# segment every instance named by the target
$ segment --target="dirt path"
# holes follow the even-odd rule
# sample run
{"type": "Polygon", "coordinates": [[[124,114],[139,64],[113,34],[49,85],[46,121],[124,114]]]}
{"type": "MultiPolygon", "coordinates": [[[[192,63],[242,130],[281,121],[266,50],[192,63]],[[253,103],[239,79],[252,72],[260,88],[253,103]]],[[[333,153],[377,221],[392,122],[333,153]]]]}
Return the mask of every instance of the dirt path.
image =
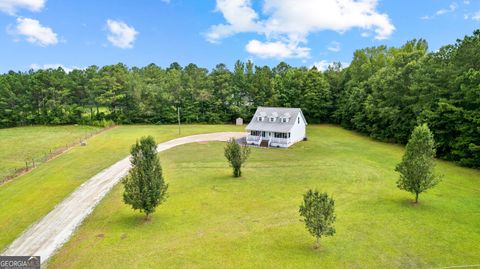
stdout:
{"type": "MultiPolygon", "coordinates": [[[[32,225],[9,246],[2,255],[6,255],[41,256],[42,263],[49,259],[55,251],[63,245],[71,236],[75,230],[81,223],[93,210],[100,201],[121,178],[127,174],[130,168],[130,161],[128,156],[97,174],[84,183],[40,220],[32,225]]],[[[156,147],[158,152],[164,151],[179,145],[195,142],[220,141],[226,141],[232,137],[239,138],[245,136],[245,133],[237,132],[223,132],[217,133],[195,135],[171,140],[160,144],[156,147]]]]}

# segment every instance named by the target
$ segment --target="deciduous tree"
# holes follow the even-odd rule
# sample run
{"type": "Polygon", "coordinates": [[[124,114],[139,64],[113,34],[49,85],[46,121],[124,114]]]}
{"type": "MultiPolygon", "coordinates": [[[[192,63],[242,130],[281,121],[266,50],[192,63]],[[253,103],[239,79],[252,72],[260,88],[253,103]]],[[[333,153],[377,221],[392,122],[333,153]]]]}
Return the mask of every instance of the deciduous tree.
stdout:
{"type": "Polygon", "coordinates": [[[426,124],[422,124],[414,129],[410,139],[406,146],[406,150],[401,162],[397,165],[396,170],[400,173],[400,177],[397,183],[398,188],[415,194],[415,203],[418,203],[418,198],[419,194],[437,185],[440,179],[434,172],[435,160],[435,144],[432,133],[426,124]]]}
{"type": "Polygon", "coordinates": [[[131,148],[131,158],[132,168],[130,171],[128,176],[124,178],[123,183],[125,188],[123,198],[125,203],[131,205],[133,209],[145,213],[147,220],[151,213],[155,212],[156,207],[166,200],[168,186],[165,182],[162,174],[162,170],[156,150],[156,144],[154,139],[150,136],[147,137],[143,137],[131,148]]]}
{"type": "Polygon", "coordinates": [[[240,177],[241,175],[241,168],[249,156],[250,152],[250,148],[244,144],[243,148],[234,138],[231,138],[229,142],[227,144],[224,151],[224,154],[233,169],[233,176],[236,177],[240,177]]]}
{"type": "Polygon", "coordinates": [[[334,200],[325,193],[319,193],[318,191],[308,190],[304,195],[303,202],[300,206],[299,212],[302,217],[306,228],[310,233],[310,234],[316,238],[315,248],[319,248],[320,244],[320,238],[323,236],[333,236],[336,231],[333,225],[336,219],[334,211],[334,200]]]}

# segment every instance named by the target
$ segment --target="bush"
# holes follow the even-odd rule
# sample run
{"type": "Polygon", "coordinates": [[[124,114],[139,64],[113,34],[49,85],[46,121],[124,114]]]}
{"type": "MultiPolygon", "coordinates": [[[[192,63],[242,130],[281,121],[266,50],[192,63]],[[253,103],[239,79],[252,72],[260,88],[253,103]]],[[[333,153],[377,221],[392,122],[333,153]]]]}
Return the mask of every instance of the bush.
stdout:
{"type": "Polygon", "coordinates": [[[110,127],[116,124],[111,120],[107,120],[103,119],[101,120],[96,120],[92,121],[90,125],[98,127],[102,127],[105,128],[110,127]]]}

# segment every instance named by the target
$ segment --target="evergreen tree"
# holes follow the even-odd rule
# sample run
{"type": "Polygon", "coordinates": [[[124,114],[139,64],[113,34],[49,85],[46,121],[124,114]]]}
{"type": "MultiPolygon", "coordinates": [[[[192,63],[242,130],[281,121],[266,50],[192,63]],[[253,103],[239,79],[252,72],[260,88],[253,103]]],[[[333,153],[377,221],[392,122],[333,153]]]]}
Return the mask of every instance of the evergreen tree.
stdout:
{"type": "Polygon", "coordinates": [[[123,198],[125,203],[131,205],[134,210],[138,210],[145,213],[147,220],[151,213],[155,212],[155,208],[162,203],[166,199],[167,195],[168,184],[165,183],[162,175],[162,171],[156,149],[156,143],[152,136],[143,137],[131,148],[131,158],[132,168],[123,182],[125,188],[123,198]]]}
{"type": "Polygon", "coordinates": [[[399,47],[378,46],[357,50],[350,65],[344,69],[340,64],[334,64],[324,71],[302,67],[292,67],[282,62],[272,69],[267,66],[255,66],[252,61],[242,62],[237,60],[232,73],[223,63],[210,70],[191,64],[184,67],[175,62],[165,69],[153,64],[144,67],[128,67],[121,63],[66,72],[60,68],[0,74],[0,128],[37,124],[78,124],[106,125],[110,122],[125,123],[168,124],[177,123],[177,106],[181,111],[181,121],[187,123],[232,123],[237,116],[249,120],[258,106],[300,107],[309,122],[333,122],[383,141],[405,144],[416,124],[420,122],[428,123],[436,139],[436,153],[439,158],[456,162],[464,166],[480,168],[480,87],[480,29],[472,34],[429,54],[427,42],[422,39],[412,40],[399,47]]]}
{"type": "Polygon", "coordinates": [[[303,202],[300,206],[299,212],[302,217],[305,224],[306,229],[310,232],[311,235],[316,237],[316,241],[315,248],[319,248],[320,240],[321,236],[331,236],[335,234],[335,229],[332,224],[335,222],[336,218],[334,211],[334,200],[328,197],[327,193],[320,193],[317,191],[310,190],[305,193],[303,198],[303,202]]]}
{"type": "Polygon", "coordinates": [[[236,177],[240,177],[241,175],[241,168],[247,159],[250,153],[250,148],[244,144],[243,148],[234,138],[231,138],[229,142],[227,144],[224,151],[224,154],[233,169],[233,176],[236,177]]]}
{"type": "Polygon", "coordinates": [[[415,194],[415,203],[418,203],[418,198],[419,194],[433,187],[438,184],[440,178],[434,174],[435,158],[435,151],[433,135],[427,125],[427,124],[416,126],[406,146],[406,150],[401,162],[397,165],[396,170],[400,173],[400,177],[397,183],[398,188],[415,194]]]}

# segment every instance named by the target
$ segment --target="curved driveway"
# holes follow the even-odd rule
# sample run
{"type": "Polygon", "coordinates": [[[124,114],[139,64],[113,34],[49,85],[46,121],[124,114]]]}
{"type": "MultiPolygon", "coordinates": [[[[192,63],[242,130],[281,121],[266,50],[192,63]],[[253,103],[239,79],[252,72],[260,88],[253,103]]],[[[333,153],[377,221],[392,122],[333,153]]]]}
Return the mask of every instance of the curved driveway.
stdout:
{"type": "MultiPolygon", "coordinates": [[[[81,223],[93,210],[99,202],[119,180],[127,174],[130,168],[130,155],[102,171],[91,178],[76,189],[73,193],[60,203],[50,212],[37,222],[32,225],[9,246],[2,255],[7,255],[40,256],[43,264],[50,256],[69,239],[75,230],[81,223]]],[[[220,141],[226,141],[232,137],[239,138],[245,136],[245,133],[237,132],[221,132],[217,133],[204,134],[189,136],[171,140],[160,144],[156,147],[158,152],[164,151],[179,145],[195,142],[220,141]]]]}

